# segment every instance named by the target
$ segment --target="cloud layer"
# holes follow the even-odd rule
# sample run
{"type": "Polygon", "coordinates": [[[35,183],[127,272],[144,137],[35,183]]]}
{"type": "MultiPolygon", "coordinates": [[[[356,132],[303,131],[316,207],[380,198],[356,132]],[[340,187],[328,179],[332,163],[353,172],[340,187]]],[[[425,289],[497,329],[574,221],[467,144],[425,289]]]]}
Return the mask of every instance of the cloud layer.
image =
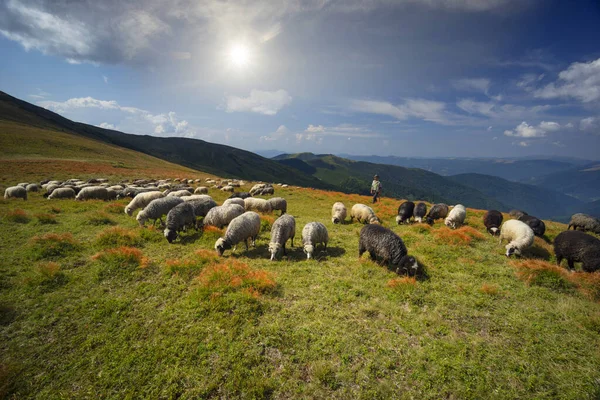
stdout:
{"type": "Polygon", "coordinates": [[[257,90],[251,90],[249,97],[227,96],[227,101],[226,112],[252,112],[271,116],[276,114],[284,107],[288,105],[292,102],[292,98],[285,90],[281,89],[273,92],[257,90]]]}

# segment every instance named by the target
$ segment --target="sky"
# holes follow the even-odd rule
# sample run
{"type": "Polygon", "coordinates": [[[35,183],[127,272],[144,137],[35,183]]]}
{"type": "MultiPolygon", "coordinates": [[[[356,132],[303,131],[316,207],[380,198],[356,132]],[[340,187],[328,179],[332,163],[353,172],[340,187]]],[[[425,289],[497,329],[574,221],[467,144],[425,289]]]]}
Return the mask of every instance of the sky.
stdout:
{"type": "Polygon", "coordinates": [[[301,152],[412,157],[477,157],[564,156],[600,160],[600,2],[596,0],[296,0],[234,1],[212,0],[0,0],[0,90],[58,113],[70,119],[128,133],[170,137],[191,137],[253,151],[301,152]]]}

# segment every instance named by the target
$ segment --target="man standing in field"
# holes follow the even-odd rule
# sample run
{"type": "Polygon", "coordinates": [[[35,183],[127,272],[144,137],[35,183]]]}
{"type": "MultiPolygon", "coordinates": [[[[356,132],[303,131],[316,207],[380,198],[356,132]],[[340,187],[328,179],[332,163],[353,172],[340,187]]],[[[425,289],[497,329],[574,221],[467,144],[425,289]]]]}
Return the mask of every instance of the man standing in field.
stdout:
{"type": "Polygon", "coordinates": [[[371,193],[373,196],[373,203],[376,203],[381,193],[382,189],[382,185],[380,181],[379,180],[379,176],[376,174],[372,183],[371,188],[371,193]]]}

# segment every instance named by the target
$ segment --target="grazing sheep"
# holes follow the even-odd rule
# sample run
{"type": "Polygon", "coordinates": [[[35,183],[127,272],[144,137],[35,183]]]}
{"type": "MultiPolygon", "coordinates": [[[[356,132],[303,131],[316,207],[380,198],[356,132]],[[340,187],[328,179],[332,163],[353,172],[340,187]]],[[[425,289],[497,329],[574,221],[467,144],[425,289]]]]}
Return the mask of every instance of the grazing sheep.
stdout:
{"type": "Polygon", "coordinates": [[[272,195],[274,194],[274,190],[273,186],[268,186],[264,188],[260,191],[261,192],[256,194],[263,195],[272,195]]]}
{"type": "Polygon", "coordinates": [[[350,215],[351,221],[352,223],[355,217],[358,222],[365,224],[379,224],[380,221],[375,214],[373,210],[369,207],[363,204],[357,203],[352,207],[350,215]]]}
{"type": "Polygon", "coordinates": [[[60,184],[51,184],[53,183],[45,185],[45,188],[46,192],[48,195],[51,194],[53,190],[60,187],[60,184]]]}
{"type": "Polygon", "coordinates": [[[525,215],[529,215],[526,212],[519,210],[514,209],[509,211],[509,215],[513,218],[518,219],[522,216],[525,215]]]}
{"type": "Polygon", "coordinates": [[[76,194],[73,188],[65,187],[63,188],[57,188],[52,191],[53,192],[49,194],[47,198],[50,199],[71,199],[75,198],[76,194]]]}
{"type": "Polygon", "coordinates": [[[237,204],[243,207],[245,207],[245,204],[244,199],[238,198],[228,198],[223,202],[223,206],[231,204],[237,204]]]}
{"type": "Polygon", "coordinates": [[[194,190],[194,194],[208,194],[208,188],[204,186],[199,186],[194,190]]]}
{"type": "Polygon", "coordinates": [[[458,204],[452,208],[445,220],[445,225],[454,229],[463,224],[465,220],[466,216],[466,209],[462,204],[458,204]]]}
{"type": "Polygon", "coordinates": [[[347,210],[344,204],[340,202],[337,202],[333,204],[332,209],[332,222],[335,224],[341,223],[345,223],[345,221],[347,214],[347,210]]]}
{"type": "Polygon", "coordinates": [[[34,183],[30,184],[29,183],[26,187],[26,191],[29,192],[38,192],[40,188],[40,186],[38,184],[34,183]]]}
{"type": "Polygon", "coordinates": [[[5,188],[4,199],[15,198],[22,198],[23,200],[27,200],[27,191],[24,187],[20,186],[13,186],[6,189],[5,188]]]}
{"type": "Polygon", "coordinates": [[[530,226],[532,229],[535,235],[541,237],[544,235],[546,229],[545,224],[543,221],[533,216],[527,215],[523,215],[518,218],[518,220],[523,222],[530,226]]]}
{"type": "Polygon", "coordinates": [[[398,210],[398,214],[396,218],[396,221],[398,225],[406,223],[410,223],[410,218],[413,217],[414,210],[415,206],[414,202],[410,201],[406,201],[399,206],[398,210]]]}
{"type": "Polygon", "coordinates": [[[489,233],[493,236],[499,235],[500,231],[499,227],[501,226],[503,219],[502,213],[496,210],[490,210],[486,212],[483,218],[484,225],[489,233]]]}
{"type": "MultiPolygon", "coordinates": [[[[186,196],[180,197],[185,201],[204,200],[213,200],[213,199],[210,195],[202,194],[194,194],[190,196],[186,196]]],[[[173,197],[178,197],[176,196],[170,196],[173,197]]]]}
{"type": "Polygon", "coordinates": [[[156,188],[145,188],[132,186],[128,186],[130,187],[125,188],[121,194],[121,197],[126,197],[135,198],[136,195],[140,193],[147,192],[155,191],[158,189],[156,188]]]}
{"type": "Polygon", "coordinates": [[[177,238],[180,231],[185,231],[189,227],[196,227],[196,219],[192,205],[187,202],[182,202],[174,207],[168,212],[166,220],[166,227],[163,233],[168,242],[171,243],[177,238]]]}
{"type": "Polygon", "coordinates": [[[236,204],[231,205],[223,206],[217,206],[210,209],[206,215],[203,221],[203,225],[208,225],[215,226],[220,229],[227,225],[235,218],[241,215],[245,212],[244,207],[236,204]]]}
{"type": "Polygon", "coordinates": [[[262,213],[271,213],[271,206],[267,200],[259,198],[249,197],[244,199],[245,207],[246,210],[253,210],[262,213]]]}
{"type": "Polygon", "coordinates": [[[574,230],[579,229],[583,231],[590,231],[597,234],[600,234],[600,220],[592,216],[586,214],[580,213],[575,213],[571,218],[568,228],[569,230],[572,226],[574,230]]]}
{"type": "Polygon", "coordinates": [[[291,239],[291,247],[293,247],[293,240],[295,236],[295,221],[294,217],[288,214],[285,214],[281,216],[273,223],[271,231],[271,239],[268,248],[271,255],[270,260],[272,261],[276,259],[281,251],[283,251],[283,255],[287,255],[285,245],[288,239],[291,239]]]}
{"type": "Polygon", "coordinates": [[[261,225],[261,221],[259,215],[255,212],[249,211],[232,219],[223,237],[217,240],[215,244],[215,249],[221,257],[223,255],[225,250],[230,249],[241,241],[244,241],[247,252],[249,250],[248,239],[251,239],[252,246],[255,247],[255,242],[259,234],[261,225]]]}
{"type": "MultiPolygon", "coordinates": [[[[192,205],[196,217],[205,217],[211,209],[217,206],[217,204],[211,197],[200,199],[195,199],[190,201],[186,201],[184,196],[184,200],[192,205]]],[[[171,196],[174,197],[176,196],[171,196]]]]}
{"type": "Polygon", "coordinates": [[[87,186],[89,187],[82,188],[77,195],[75,199],[80,201],[83,200],[108,200],[108,192],[106,188],[98,186],[87,186]]]}
{"type": "Polygon", "coordinates": [[[107,200],[112,201],[112,200],[116,200],[119,192],[116,191],[112,189],[108,188],[107,189],[107,200]]]}
{"type": "Polygon", "coordinates": [[[154,225],[158,219],[162,226],[162,216],[167,215],[170,210],[174,207],[183,202],[181,198],[174,196],[167,196],[152,200],[146,207],[137,214],[136,219],[142,228],[147,220],[153,220],[154,225]]]}
{"type": "Polygon", "coordinates": [[[423,218],[426,216],[427,212],[427,206],[424,202],[419,202],[416,206],[414,210],[414,217],[416,222],[421,223],[423,222],[423,218]]]}
{"type": "Polygon", "coordinates": [[[304,252],[307,256],[307,259],[311,259],[316,246],[321,243],[324,245],[324,250],[326,250],[328,241],[329,240],[327,228],[323,224],[319,222],[310,222],[305,225],[302,231],[302,240],[304,248],[303,247],[304,252]]]}
{"type": "Polygon", "coordinates": [[[564,257],[568,262],[568,266],[570,270],[574,270],[574,262],[581,262],[583,270],[587,272],[593,272],[600,269],[600,240],[592,236],[580,231],[563,231],[554,239],[554,249],[559,267],[564,257]]]}
{"type": "Polygon", "coordinates": [[[251,196],[262,195],[273,195],[274,193],[274,189],[272,185],[268,184],[255,184],[249,192],[251,196]]]}
{"type": "Polygon", "coordinates": [[[531,246],[534,241],[534,233],[530,226],[523,222],[518,220],[510,220],[503,223],[500,234],[500,244],[504,238],[509,242],[505,247],[507,251],[505,255],[509,257],[514,254],[520,255],[523,250],[531,246]]]}
{"type": "Polygon", "coordinates": [[[190,191],[186,190],[179,190],[175,191],[172,191],[167,194],[167,196],[174,196],[178,197],[191,196],[192,194],[190,191]]]}
{"type": "Polygon", "coordinates": [[[433,225],[436,219],[444,218],[448,216],[449,208],[446,204],[442,203],[438,203],[438,204],[433,205],[430,210],[426,217],[426,220],[428,224],[433,225]]]}
{"type": "Polygon", "coordinates": [[[279,210],[281,211],[281,215],[285,214],[287,211],[287,202],[284,198],[278,197],[274,197],[267,200],[267,201],[272,211],[279,210]]]}
{"type": "Polygon", "coordinates": [[[124,208],[124,212],[130,217],[136,209],[142,209],[148,205],[151,201],[165,196],[163,192],[157,191],[147,192],[137,194],[129,204],[124,208]]]}
{"type": "Polygon", "coordinates": [[[387,265],[387,268],[399,274],[403,272],[414,275],[416,274],[418,268],[418,264],[415,258],[408,255],[406,247],[402,240],[399,236],[389,229],[379,225],[367,225],[361,229],[359,239],[359,259],[364,252],[369,252],[371,259],[376,262],[380,257],[382,265],[387,265]]]}
{"type": "Polygon", "coordinates": [[[248,192],[234,192],[229,196],[230,200],[232,198],[239,198],[244,199],[253,196],[248,192]]]}
{"type": "Polygon", "coordinates": [[[222,188],[219,190],[226,192],[234,192],[234,187],[230,185],[227,185],[222,188]]]}

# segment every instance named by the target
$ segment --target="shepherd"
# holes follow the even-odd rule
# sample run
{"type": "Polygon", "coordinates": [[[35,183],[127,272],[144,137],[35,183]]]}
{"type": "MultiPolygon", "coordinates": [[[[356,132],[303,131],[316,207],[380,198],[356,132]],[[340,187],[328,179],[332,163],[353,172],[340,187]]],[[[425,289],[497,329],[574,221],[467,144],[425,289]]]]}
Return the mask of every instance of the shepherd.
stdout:
{"type": "Polygon", "coordinates": [[[380,181],[379,180],[379,176],[376,174],[372,183],[371,188],[371,195],[373,195],[373,203],[377,202],[382,190],[382,185],[380,181]]]}

